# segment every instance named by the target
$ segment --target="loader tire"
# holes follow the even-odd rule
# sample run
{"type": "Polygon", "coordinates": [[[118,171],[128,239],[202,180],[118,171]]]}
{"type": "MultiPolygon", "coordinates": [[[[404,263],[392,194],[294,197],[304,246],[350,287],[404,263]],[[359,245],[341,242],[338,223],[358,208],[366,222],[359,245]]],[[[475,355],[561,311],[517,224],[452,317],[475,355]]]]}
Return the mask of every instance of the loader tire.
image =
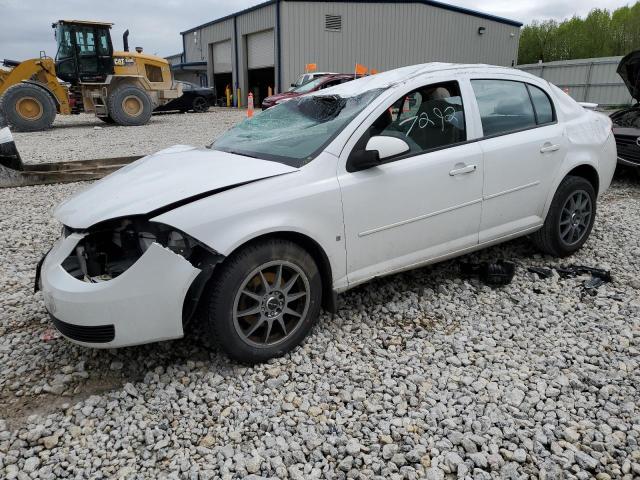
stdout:
{"type": "Polygon", "coordinates": [[[7,89],[0,99],[0,110],[5,118],[6,122],[16,131],[26,132],[46,130],[52,127],[57,111],[56,103],[49,93],[43,88],[30,83],[19,83],[7,89]]]}
{"type": "Polygon", "coordinates": [[[107,100],[109,115],[115,123],[124,126],[136,126],[148,124],[153,109],[151,100],[145,91],[138,87],[130,85],[124,85],[113,91],[107,100]]]}

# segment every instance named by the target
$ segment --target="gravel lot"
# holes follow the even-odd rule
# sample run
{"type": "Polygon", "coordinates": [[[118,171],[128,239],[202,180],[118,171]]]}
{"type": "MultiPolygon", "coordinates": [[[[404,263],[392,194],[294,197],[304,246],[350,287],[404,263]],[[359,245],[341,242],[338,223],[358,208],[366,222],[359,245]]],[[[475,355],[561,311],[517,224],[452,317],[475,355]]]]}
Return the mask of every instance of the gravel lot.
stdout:
{"type": "Polygon", "coordinates": [[[43,132],[23,133],[17,132],[13,133],[18,148],[25,163],[37,163],[137,155],[145,155],[176,144],[203,146],[210,144],[213,139],[246,116],[246,110],[214,108],[207,113],[166,114],[154,115],[149,124],[137,127],[125,127],[106,124],[93,115],[85,114],[66,116],[57,116],[53,129],[43,132]]]}
{"type": "MultiPolygon", "coordinates": [[[[59,227],[49,214],[54,205],[84,185],[76,184],[0,189],[0,478],[246,478],[429,478],[568,478],[640,478],[640,263],[640,186],[618,181],[600,204],[599,218],[587,247],[568,262],[611,268],[615,279],[592,296],[583,293],[581,278],[541,280],[525,270],[530,265],[562,265],[558,261],[537,255],[525,239],[476,254],[473,259],[513,258],[521,265],[512,285],[495,291],[456,274],[457,260],[380,280],[343,294],[338,315],[325,315],[304,346],[283,358],[251,369],[228,362],[194,332],[181,341],[109,351],[84,349],[61,338],[50,327],[40,294],[31,293],[36,262],[58,236],[59,227]]],[[[199,118],[219,119],[216,112],[199,118]]]]}

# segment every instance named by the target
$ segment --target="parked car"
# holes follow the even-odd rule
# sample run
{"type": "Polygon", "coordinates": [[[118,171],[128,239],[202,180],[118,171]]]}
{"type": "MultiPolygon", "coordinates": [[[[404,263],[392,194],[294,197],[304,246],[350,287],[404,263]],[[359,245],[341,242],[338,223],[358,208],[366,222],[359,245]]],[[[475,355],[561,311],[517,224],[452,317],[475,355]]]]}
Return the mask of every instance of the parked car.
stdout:
{"type": "Polygon", "coordinates": [[[300,75],[296,81],[290,85],[290,91],[301,86],[314,79],[328,75],[333,75],[337,73],[333,72],[310,72],[312,73],[307,73],[300,75]]]}
{"type": "Polygon", "coordinates": [[[200,317],[211,339],[233,358],[245,362],[260,362],[283,354],[302,342],[317,321],[321,307],[335,312],[336,295],[374,278],[444,260],[528,234],[542,251],[561,258],[575,253],[587,241],[595,220],[597,199],[609,187],[616,164],[616,150],[608,116],[586,110],[553,85],[528,73],[500,67],[427,63],[389,71],[293,99],[243,121],[206,149],[177,145],[136,161],[68,199],[55,209],[55,216],[63,225],[63,233],[39,267],[36,280],[54,324],[68,339],[87,346],[111,348],[182,337],[185,324],[200,317]]]}
{"type": "Polygon", "coordinates": [[[192,111],[199,113],[208,111],[210,107],[216,104],[216,95],[215,88],[211,87],[203,87],[193,83],[181,81],[175,82],[181,84],[183,93],[180,97],[173,100],[164,105],[157,107],[153,112],[179,111],[183,112],[192,111]]]}
{"type": "Polygon", "coordinates": [[[298,87],[283,93],[273,95],[264,99],[261,106],[263,110],[270,108],[278,104],[308,93],[330,88],[337,85],[354,80],[354,74],[328,74],[323,76],[319,76],[298,87]]]}
{"type": "MultiPolygon", "coordinates": [[[[634,167],[640,167],[640,103],[636,103],[633,106],[617,111],[610,116],[614,125],[613,130],[616,140],[618,155],[618,163],[622,165],[634,167]]],[[[633,100],[640,102],[640,50],[626,55],[621,61],[616,72],[622,77],[630,93],[633,100]]]]}

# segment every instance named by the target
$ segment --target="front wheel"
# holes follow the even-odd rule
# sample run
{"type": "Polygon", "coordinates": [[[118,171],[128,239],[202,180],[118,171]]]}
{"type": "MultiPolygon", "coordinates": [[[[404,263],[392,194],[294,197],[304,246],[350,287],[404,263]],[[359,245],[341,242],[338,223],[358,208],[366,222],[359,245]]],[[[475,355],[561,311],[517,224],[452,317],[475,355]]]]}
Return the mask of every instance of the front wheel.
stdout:
{"type": "Polygon", "coordinates": [[[589,237],[594,224],[596,212],[596,193],[591,183],[582,177],[567,176],[561,183],[553,199],[546,219],[542,229],[532,235],[532,239],[538,248],[544,252],[559,257],[565,257],[574,253],[582,247],[589,237]]]}
{"type": "Polygon", "coordinates": [[[18,83],[8,88],[0,99],[0,109],[4,114],[9,125],[13,127],[15,131],[28,132],[46,130],[52,127],[57,111],[56,104],[50,94],[42,87],[29,83],[18,83]]]}
{"type": "Polygon", "coordinates": [[[313,327],[319,315],[322,295],[322,282],[316,263],[308,253],[295,243],[278,239],[270,239],[244,248],[231,256],[219,267],[209,291],[209,304],[207,327],[213,341],[232,358],[241,362],[253,364],[283,355],[301,343],[313,327]]]}

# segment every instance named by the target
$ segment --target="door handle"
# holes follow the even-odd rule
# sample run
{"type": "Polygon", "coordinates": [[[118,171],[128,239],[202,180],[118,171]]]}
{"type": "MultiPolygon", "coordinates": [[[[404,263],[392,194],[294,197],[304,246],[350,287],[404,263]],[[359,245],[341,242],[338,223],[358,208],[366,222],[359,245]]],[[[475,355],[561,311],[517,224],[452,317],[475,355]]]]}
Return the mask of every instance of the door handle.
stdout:
{"type": "Polygon", "coordinates": [[[475,165],[466,165],[466,166],[459,168],[454,169],[449,172],[450,177],[451,176],[455,176],[474,172],[477,168],[477,166],[475,165]]]}
{"type": "Polygon", "coordinates": [[[548,143],[545,143],[540,149],[540,153],[551,153],[559,150],[560,149],[560,145],[556,145],[548,143]]]}

